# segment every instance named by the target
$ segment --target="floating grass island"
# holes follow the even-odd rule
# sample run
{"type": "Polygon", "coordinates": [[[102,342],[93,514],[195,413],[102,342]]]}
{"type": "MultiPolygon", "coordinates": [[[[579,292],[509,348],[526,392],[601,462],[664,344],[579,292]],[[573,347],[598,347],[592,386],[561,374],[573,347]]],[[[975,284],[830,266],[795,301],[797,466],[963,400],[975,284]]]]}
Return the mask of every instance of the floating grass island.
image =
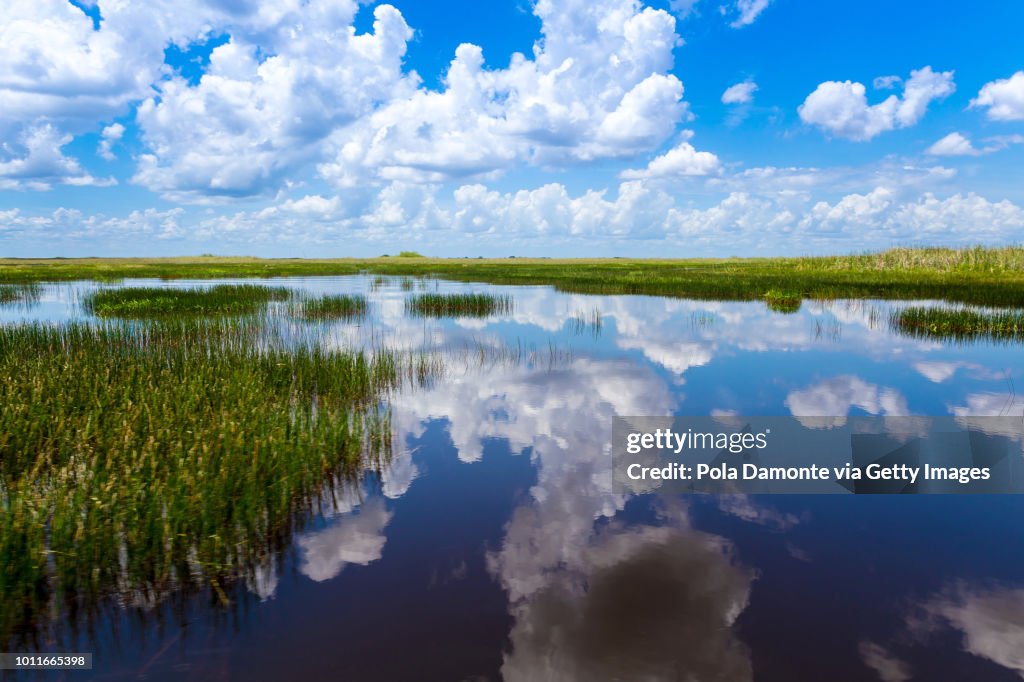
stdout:
{"type": "Polygon", "coordinates": [[[892,313],[891,322],[892,327],[902,333],[921,338],[964,340],[992,339],[997,340],[1024,340],[1024,311],[1005,311],[987,312],[962,308],[944,307],[909,307],[892,313]]]}
{"type": "Polygon", "coordinates": [[[84,309],[97,317],[131,319],[169,318],[177,316],[241,315],[259,312],[271,301],[287,301],[292,294],[285,288],[245,284],[241,285],[221,285],[205,288],[200,287],[192,288],[132,287],[103,289],[88,295],[83,302],[84,309]]]}
{"type": "Polygon", "coordinates": [[[455,293],[451,294],[421,294],[407,298],[405,307],[408,314],[424,317],[484,317],[511,312],[513,305],[511,296],[480,293],[455,293]]]}

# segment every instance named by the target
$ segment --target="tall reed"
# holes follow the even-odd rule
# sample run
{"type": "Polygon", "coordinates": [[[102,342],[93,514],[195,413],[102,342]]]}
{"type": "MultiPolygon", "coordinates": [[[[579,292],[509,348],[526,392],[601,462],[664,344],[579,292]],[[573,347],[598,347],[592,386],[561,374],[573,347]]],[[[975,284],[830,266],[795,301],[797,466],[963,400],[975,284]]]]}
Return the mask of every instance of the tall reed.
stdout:
{"type": "Polygon", "coordinates": [[[914,306],[892,312],[890,319],[891,326],[897,331],[914,337],[964,341],[985,339],[1002,340],[1024,340],[1024,311],[1015,310],[988,312],[964,308],[943,306],[933,307],[914,306]]]}
{"type": "Polygon", "coordinates": [[[441,294],[429,293],[416,295],[406,299],[405,307],[408,314],[424,317],[485,317],[498,314],[506,314],[512,311],[512,296],[481,293],[463,293],[441,294]]]}
{"type": "Polygon", "coordinates": [[[345,295],[331,295],[314,298],[302,298],[293,302],[291,306],[291,312],[293,316],[309,321],[350,320],[365,316],[368,309],[368,303],[365,296],[344,294],[345,295]]]}
{"type": "Polygon", "coordinates": [[[14,303],[32,303],[39,299],[40,293],[40,285],[33,283],[25,284],[0,284],[0,305],[14,303]]]}
{"type": "Polygon", "coordinates": [[[571,332],[575,335],[580,335],[589,334],[596,338],[600,336],[603,325],[603,319],[600,309],[595,308],[590,311],[577,310],[568,320],[568,326],[571,332]]]}
{"type": "Polygon", "coordinates": [[[382,349],[373,354],[300,347],[288,348],[256,340],[257,328],[228,320],[218,323],[173,321],[143,325],[128,323],[0,326],[0,502],[0,643],[11,647],[47,629],[52,614],[86,613],[110,594],[129,603],[153,603],[179,587],[221,585],[266,560],[282,543],[328,482],[359,470],[364,456],[380,455],[390,444],[390,424],[378,417],[382,395],[398,384],[404,371],[400,358],[382,349]]]}

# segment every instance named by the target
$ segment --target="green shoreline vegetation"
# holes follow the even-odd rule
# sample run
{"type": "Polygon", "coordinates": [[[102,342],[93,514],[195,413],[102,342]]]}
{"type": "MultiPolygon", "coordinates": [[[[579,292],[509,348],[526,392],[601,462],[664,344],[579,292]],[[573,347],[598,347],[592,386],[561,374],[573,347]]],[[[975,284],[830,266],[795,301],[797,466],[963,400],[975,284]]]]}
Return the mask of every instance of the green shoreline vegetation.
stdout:
{"type": "Polygon", "coordinates": [[[268,564],[326,488],[390,453],[391,425],[382,397],[423,368],[395,353],[322,350],[312,343],[288,347],[267,337],[260,319],[221,318],[217,321],[176,319],[142,324],[123,322],[0,325],[0,609],[0,643],[37,641],[65,618],[86,617],[111,597],[128,604],[154,604],[175,590],[208,587],[224,601],[226,585],[268,564]]]}
{"type": "Polygon", "coordinates": [[[454,293],[450,294],[419,294],[406,299],[405,306],[406,312],[412,315],[423,317],[485,317],[497,314],[506,314],[512,311],[513,304],[511,296],[482,293],[454,293]]]}
{"type": "Polygon", "coordinates": [[[560,290],[578,293],[658,295],[711,300],[761,300],[772,290],[794,293],[808,299],[862,298],[895,299],[929,299],[997,306],[1024,306],[1024,246],[997,248],[898,248],[873,254],[796,258],[702,259],[477,259],[391,258],[316,260],[207,257],[152,259],[0,259],[0,283],[82,280],[114,280],[131,277],[174,278],[211,278],[372,274],[440,278],[498,284],[551,285],[560,290]]]}

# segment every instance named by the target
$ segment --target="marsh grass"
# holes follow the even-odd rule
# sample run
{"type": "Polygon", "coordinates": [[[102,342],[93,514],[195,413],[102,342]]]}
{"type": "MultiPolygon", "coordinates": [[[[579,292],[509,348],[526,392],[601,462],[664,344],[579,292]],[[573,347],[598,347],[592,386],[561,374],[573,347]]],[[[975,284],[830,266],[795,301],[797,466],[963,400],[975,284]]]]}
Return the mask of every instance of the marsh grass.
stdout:
{"type": "Polygon", "coordinates": [[[30,304],[38,301],[41,293],[39,284],[29,283],[27,284],[0,284],[0,305],[19,303],[26,304],[30,304]]]}
{"type": "Polygon", "coordinates": [[[272,301],[287,301],[292,293],[286,288],[246,284],[242,285],[232,285],[225,284],[206,288],[200,287],[190,288],[132,287],[102,289],[87,295],[83,301],[83,309],[98,317],[128,319],[155,319],[181,316],[242,315],[259,312],[272,301]]]}
{"type": "Polygon", "coordinates": [[[603,325],[603,321],[601,313],[597,307],[588,312],[581,310],[576,311],[568,320],[568,325],[571,332],[575,335],[580,336],[589,334],[595,338],[599,337],[601,333],[603,325]]]}
{"type": "Polygon", "coordinates": [[[842,335],[842,324],[837,320],[833,319],[829,320],[815,319],[813,327],[813,336],[816,341],[827,340],[834,343],[841,341],[842,335]]]}
{"type": "Polygon", "coordinates": [[[953,307],[932,307],[914,306],[895,311],[891,315],[890,321],[893,328],[900,332],[914,337],[947,340],[969,341],[989,339],[1018,341],[1024,339],[1024,311],[1018,310],[989,312],[953,307]]]}
{"type": "Polygon", "coordinates": [[[775,312],[789,314],[798,312],[802,305],[803,298],[801,294],[773,289],[766,292],[763,297],[768,308],[775,312]]]}
{"type": "Polygon", "coordinates": [[[45,325],[34,324],[0,327],[0,501],[0,641],[9,646],[34,640],[68,613],[84,617],[111,596],[122,602],[155,604],[171,592],[191,587],[221,588],[280,550],[326,484],[360,470],[367,457],[385,457],[390,445],[390,423],[381,413],[381,398],[407,375],[432,369],[408,367],[398,355],[381,350],[373,354],[282,346],[258,337],[258,325],[229,320],[215,323],[176,320],[167,322],[45,325]]]}
{"type": "Polygon", "coordinates": [[[875,254],[850,258],[847,264],[836,258],[833,266],[840,270],[844,265],[851,267],[863,267],[878,270],[894,270],[927,269],[948,272],[978,272],[985,273],[1020,272],[1024,267],[1024,247],[1016,246],[997,248],[989,248],[977,246],[958,249],[929,247],[898,247],[875,254]]]}
{"type": "Polygon", "coordinates": [[[421,317],[486,317],[499,314],[507,314],[512,311],[513,305],[511,296],[482,293],[454,293],[452,294],[420,294],[406,299],[405,308],[408,314],[421,317]]]}
{"type": "Polygon", "coordinates": [[[763,300],[765,291],[800,291],[805,299],[931,299],[1000,307],[1024,307],[1024,246],[999,248],[896,248],[884,252],[853,255],[791,258],[667,259],[479,259],[395,258],[318,260],[240,258],[0,260],[0,282],[58,281],[125,277],[200,278],[375,274],[384,276],[427,277],[496,284],[549,285],[563,291],[579,293],[671,296],[707,300],[763,300]]]}
{"type": "Polygon", "coordinates": [[[330,295],[317,298],[303,298],[293,301],[290,307],[291,315],[307,321],[324,321],[357,319],[365,316],[368,310],[368,303],[365,296],[344,294],[346,295],[330,295]]]}
{"type": "Polygon", "coordinates": [[[575,360],[576,356],[571,346],[561,346],[552,340],[543,346],[517,338],[513,341],[497,344],[487,339],[475,338],[465,343],[451,344],[437,350],[437,355],[433,355],[433,378],[442,378],[460,374],[478,374],[483,371],[524,367],[534,370],[550,371],[564,367],[575,360]]]}

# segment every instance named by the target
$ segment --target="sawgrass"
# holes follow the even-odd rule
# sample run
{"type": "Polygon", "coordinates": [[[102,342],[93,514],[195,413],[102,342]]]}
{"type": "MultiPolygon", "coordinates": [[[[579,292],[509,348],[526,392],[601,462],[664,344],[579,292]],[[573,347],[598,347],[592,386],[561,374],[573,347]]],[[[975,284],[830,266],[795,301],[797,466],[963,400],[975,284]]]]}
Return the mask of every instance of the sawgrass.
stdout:
{"type": "Polygon", "coordinates": [[[86,614],[110,597],[129,604],[152,604],[178,589],[207,586],[223,595],[223,585],[252,571],[283,545],[326,485],[359,470],[367,457],[386,456],[392,430],[380,399],[408,373],[430,372],[382,349],[371,355],[303,346],[283,348],[264,335],[258,321],[227,319],[215,323],[177,320],[149,324],[121,323],[47,325],[33,324],[0,327],[0,557],[0,642],[9,646],[34,639],[59,617],[86,614]]]}
{"type": "Polygon", "coordinates": [[[319,321],[348,320],[360,318],[366,315],[368,308],[368,303],[366,297],[361,295],[349,295],[333,295],[316,298],[305,298],[295,301],[291,307],[292,314],[296,317],[309,321],[319,321]]]}
{"type": "Polygon", "coordinates": [[[890,321],[893,328],[902,333],[919,338],[965,341],[990,339],[995,340],[1013,340],[1018,341],[1024,339],[1024,311],[1003,311],[989,312],[953,307],[925,307],[915,306],[892,312],[890,321]]]}
{"type": "Polygon", "coordinates": [[[564,291],[583,293],[659,295],[714,300],[761,300],[772,290],[794,293],[806,299],[863,298],[888,299],[928,299],[1009,307],[1024,306],[1024,246],[997,248],[896,248],[884,252],[855,255],[798,258],[658,259],[476,259],[393,258],[316,260],[199,257],[171,259],[96,259],[0,260],[0,283],[139,277],[178,278],[209,278],[371,274],[429,277],[500,284],[548,284],[564,291]]]}
{"type": "Polygon", "coordinates": [[[181,316],[236,315],[252,314],[261,311],[270,301],[285,301],[291,297],[290,290],[283,288],[246,284],[242,285],[218,285],[207,288],[200,287],[188,288],[130,287],[102,289],[87,295],[83,301],[83,309],[97,317],[131,319],[169,318],[181,316]]]}
{"type": "Polygon", "coordinates": [[[772,311],[788,314],[797,312],[801,308],[803,297],[797,293],[775,290],[770,290],[764,294],[765,303],[772,311]]]}
{"type": "Polygon", "coordinates": [[[38,284],[32,283],[25,284],[0,284],[0,305],[16,303],[31,303],[37,301],[40,296],[40,288],[38,284]]]}
{"type": "Polygon", "coordinates": [[[596,308],[590,311],[578,310],[568,319],[568,329],[575,335],[579,336],[587,334],[596,338],[600,336],[603,325],[603,318],[600,310],[596,308]]]}
{"type": "Polygon", "coordinates": [[[454,293],[452,294],[420,294],[406,299],[405,308],[408,314],[424,317],[484,317],[512,312],[512,300],[510,296],[481,293],[454,293]]]}

